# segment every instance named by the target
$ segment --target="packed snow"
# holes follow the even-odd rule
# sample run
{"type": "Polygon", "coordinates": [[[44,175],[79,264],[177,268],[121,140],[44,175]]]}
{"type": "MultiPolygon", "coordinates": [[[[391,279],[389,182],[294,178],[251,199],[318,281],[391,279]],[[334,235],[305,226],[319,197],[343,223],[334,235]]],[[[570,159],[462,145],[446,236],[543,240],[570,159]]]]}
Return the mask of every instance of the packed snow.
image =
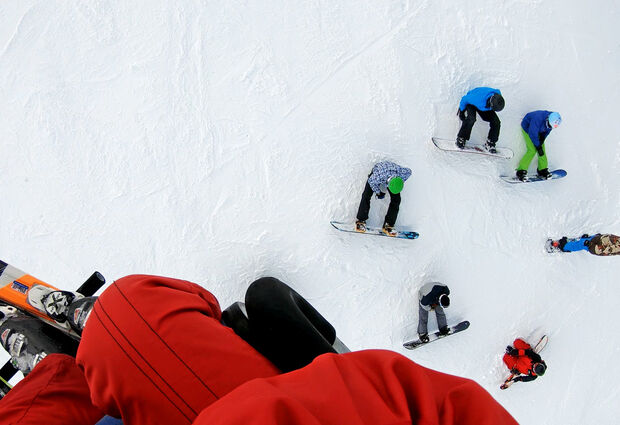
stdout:
{"type": "MultiPolygon", "coordinates": [[[[247,287],[257,277],[272,275],[293,286],[335,325],[339,338],[352,349],[381,348],[396,351],[425,366],[476,380],[523,424],[614,424],[620,414],[618,314],[620,259],[579,253],[548,255],[543,248],[546,238],[602,232],[620,234],[619,5],[616,1],[535,0],[411,1],[344,0],[276,1],[237,0],[201,1],[24,1],[0,3],[0,134],[3,205],[0,227],[0,258],[50,283],[73,290],[96,269],[110,281],[135,272],[163,275],[199,282],[215,294],[223,307],[242,299],[247,287]],[[389,159],[414,171],[405,185],[398,224],[420,232],[420,239],[409,241],[337,232],[328,221],[354,219],[366,177],[375,162],[389,159]],[[442,151],[431,145],[430,136],[455,137],[458,129],[457,104],[467,90],[481,85],[499,88],[506,99],[499,145],[516,151],[511,161],[442,151]],[[536,108],[560,111],[564,123],[546,139],[550,167],[567,169],[566,179],[510,186],[497,176],[513,172],[525,149],[520,130],[520,118],[536,108]],[[432,279],[448,284],[452,292],[452,305],[446,312],[450,323],[468,319],[471,329],[411,352],[401,345],[416,336],[418,287],[432,279]],[[506,372],[500,357],[514,337],[548,333],[550,342],[542,354],[549,367],[544,378],[498,390],[506,372]]],[[[389,201],[373,199],[369,224],[381,225],[389,201]]],[[[483,142],[489,125],[478,119],[471,140],[483,142]]]]}

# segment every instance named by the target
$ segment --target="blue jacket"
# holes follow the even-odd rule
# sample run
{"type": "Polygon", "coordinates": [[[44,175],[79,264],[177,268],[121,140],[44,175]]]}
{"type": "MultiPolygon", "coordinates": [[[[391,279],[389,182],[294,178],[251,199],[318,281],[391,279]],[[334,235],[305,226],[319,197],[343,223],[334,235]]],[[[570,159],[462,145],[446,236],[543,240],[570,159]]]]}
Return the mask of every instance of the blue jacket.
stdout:
{"type": "Polygon", "coordinates": [[[463,96],[460,102],[459,109],[460,111],[464,111],[467,105],[470,104],[474,106],[481,111],[488,111],[492,109],[487,106],[487,101],[492,95],[496,93],[501,95],[500,90],[487,87],[479,87],[469,91],[465,96],[463,96]]]}
{"type": "Polygon", "coordinates": [[[521,125],[523,129],[529,136],[534,146],[538,148],[542,145],[552,129],[547,122],[548,115],[552,112],[544,110],[538,110],[526,114],[522,121],[521,125]]]}

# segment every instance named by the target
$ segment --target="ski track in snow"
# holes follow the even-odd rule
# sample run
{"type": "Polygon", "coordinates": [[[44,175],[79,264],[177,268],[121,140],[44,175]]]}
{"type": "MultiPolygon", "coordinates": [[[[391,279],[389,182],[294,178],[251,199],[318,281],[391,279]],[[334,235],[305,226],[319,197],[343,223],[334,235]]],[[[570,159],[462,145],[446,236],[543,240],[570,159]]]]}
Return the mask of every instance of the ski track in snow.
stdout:
{"type": "MultiPolygon", "coordinates": [[[[620,124],[616,118],[620,87],[617,3],[607,0],[593,4],[548,0],[481,0],[465,7],[449,1],[361,1],[274,3],[235,0],[208,2],[112,2],[26,2],[0,4],[0,141],[4,205],[0,231],[1,258],[55,285],[74,289],[96,268],[110,280],[134,273],[150,273],[192,280],[211,290],[225,307],[242,298],[249,283],[270,274],[292,285],[334,324],[340,337],[351,349],[382,348],[396,351],[425,366],[475,379],[522,423],[551,424],[616,423],[620,411],[616,386],[620,373],[613,363],[620,350],[620,337],[610,331],[617,317],[619,258],[599,258],[583,253],[549,255],[543,250],[546,238],[620,231],[620,124]],[[379,160],[392,160],[414,171],[403,192],[398,224],[421,233],[415,242],[335,232],[328,221],[354,218],[367,174],[379,160]],[[480,84],[500,88],[506,99],[500,143],[516,152],[510,161],[440,151],[432,145],[431,136],[454,137],[460,125],[455,115],[461,95],[480,84]],[[565,121],[547,140],[550,167],[567,169],[567,178],[539,184],[507,185],[496,177],[513,171],[524,150],[519,124],[526,111],[557,108],[565,121]],[[401,344],[417,335],[417,288],[432,279],[449,284],[453,295],[448,321],[470,320],[472,326],[465,332],[411,352],[401,344]],[[550,366],[545,378],[499,391],[506,372],[500,357],[513,338],[543,333],[551,338],[542,355],[550,366]]],[[[369,222],[381,225],[388,203],[373,199],[369,222]]],[[[478,119],[471,140],[484,141],[489,125],[478,119]]]]}

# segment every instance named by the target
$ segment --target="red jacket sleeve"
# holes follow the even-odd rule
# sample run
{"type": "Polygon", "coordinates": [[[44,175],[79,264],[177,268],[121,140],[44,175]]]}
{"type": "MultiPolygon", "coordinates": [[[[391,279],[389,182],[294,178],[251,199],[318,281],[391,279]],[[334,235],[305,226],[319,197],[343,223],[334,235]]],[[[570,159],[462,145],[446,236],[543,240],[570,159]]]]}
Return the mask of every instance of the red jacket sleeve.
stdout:
{"type": "Polygon", "coordinates": [[[437,372],[423,367],[396,353],[378,350],[369,350],[338,355],[326,354],[319,357],[305,368],[275,377],[253,380],[241,386],[217,402],[203,410],[193,425],[287,425],[291,424],[302,425],[402,425],[409,424],[474,425],[516,425],[517,421],[481,387],[471,380],[437,372]]]}
{"type": "Polygon", "coordinates": [[[28,425],[65,425],[69,424],[80,425],[93,425],[105,415],[91,404],[89,390],[82,372],[77,366],[73,357],[62,354],[50,354],[38,364],[30,374],[16,385],[0,402],[0,422],[7,425],[11,424],[28,425]]]}

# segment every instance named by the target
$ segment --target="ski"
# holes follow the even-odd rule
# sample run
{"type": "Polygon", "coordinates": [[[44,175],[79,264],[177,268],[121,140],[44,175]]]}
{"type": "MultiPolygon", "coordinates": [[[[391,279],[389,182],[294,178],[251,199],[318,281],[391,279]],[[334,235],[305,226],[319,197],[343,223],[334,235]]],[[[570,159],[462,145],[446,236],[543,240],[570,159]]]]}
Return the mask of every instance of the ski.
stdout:
{"type": "Polygon", "coordinates": [[[430,341],[422,342],[419,338],[415,340],[409,341],[404,343],[403,346],[408,349],[414,349],[450,335],[466,330],[470,325],[470,321],[463,321],[449,328],[449,332],[445,335],[443,335],[438,331],[428,335],[430,341]]]}
{"type": "MultiPolygon", "coordinates": [[[[547,335],[543,335],[536,344],[533,349],[537,354],[541,352],[545,347],[547,345],[548,339],[547,335]]],[[[512,381],[518,374],[511,373],[509,377],[504,380],[504,383],[499,388],[503,390],[508,388],[516,381],[512,381]]]]}
{"type": "Polygon", "coordinates": [[[330,224],[335,228],[340,231],[362,234],[371,235],[382,236],[400,239],[416,239],[419,237],[419,233],[410,230],[395,228],[396,232],[395,236],[388,235],[382,231],[382,229],[377,227],[367,226],[367,230],[364,232],[360,232],[356,230],[356,226],[354,222],[345,223],[347,222],[330,221],[330,224]]]}
{"type": "Polygon", "coordinates": [[[445,151],[454,152],[470,153],[506,159],[511,159],[514,154],[511,149],[503,147],[496,147],[494,153],[481,144],[466,144],[464,148],[458,148],[456,145],[456,141],[452,139],[445,139],[434,137],[432,137],[432,141],[435,146],[441,150],[445,151]]]}
{"type": "MultiPolygon", "coordinates": [[[[19,311],[40,320],[42,326],[35,329],[50,335],[56,335],[60,338],[65,335],[78,342],[81,337],[71,327],[67,320],[63,320],[62,313],[66,311],[67,303],[62,301],[65,294],[70,296],[69,300],[81,298],[94,295],[105,283],[104,277],[98,272],[94,272],[75,292],[67,291],[61,291],[57,288],[26,273],[19,269],[0,260],[0,314],[2,320],[13,311],[19,311]]],[[[4,392],[3,385],[7,385],[10,390],[8,382],[19,371],[9,360],[0,370],[0,393],[4,392]]],[[[59,341],[59,347],[64,346],[59,341]]]]}

